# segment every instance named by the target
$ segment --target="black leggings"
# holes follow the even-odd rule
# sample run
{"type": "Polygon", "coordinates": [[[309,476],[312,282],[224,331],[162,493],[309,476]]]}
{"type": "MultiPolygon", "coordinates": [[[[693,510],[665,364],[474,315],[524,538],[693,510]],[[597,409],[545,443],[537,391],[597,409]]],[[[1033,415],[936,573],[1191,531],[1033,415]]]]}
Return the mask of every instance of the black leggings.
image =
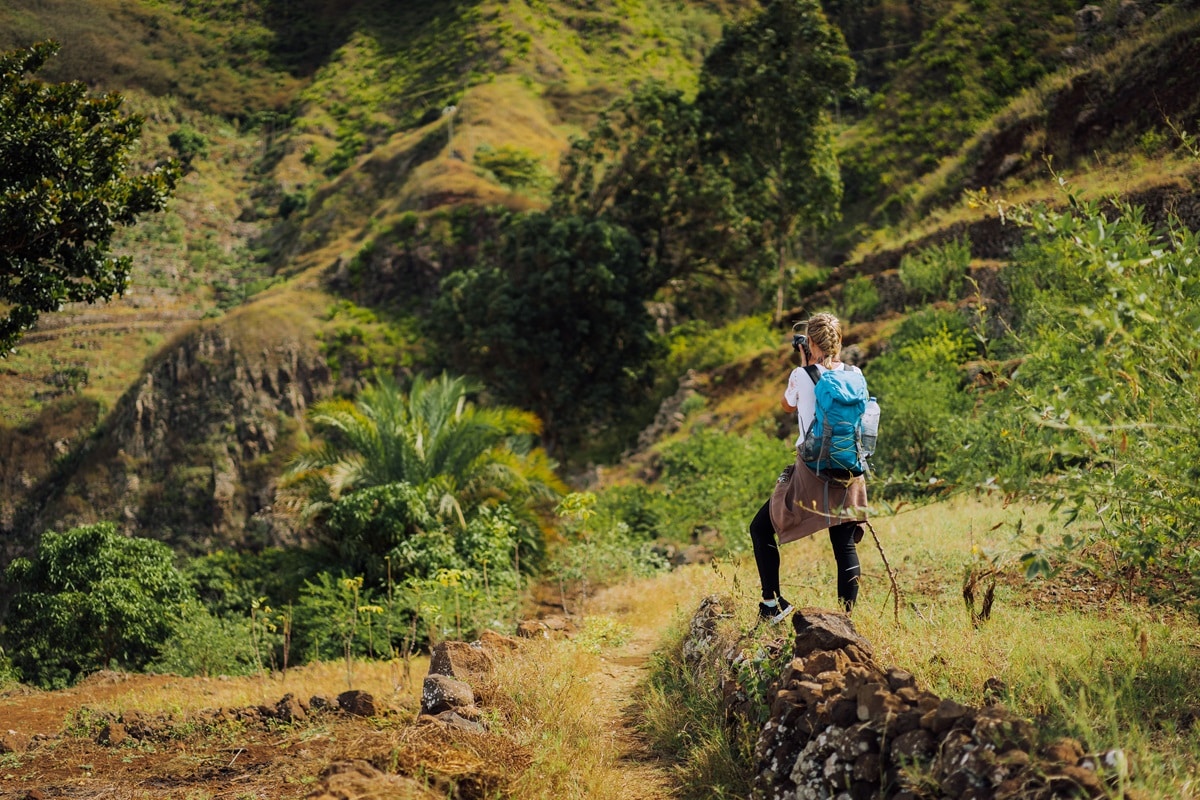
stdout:
{"type": "MultiPolygon", "coordinates": [[[[839,602],[848,613],[857,601],[860,566],[856,545],[861,526],[859,522],[849,522],[829,527],[829,536],[837,566],[837,587],[839,602]]],[[[768,502],[761,507],[750,524],[749,528],[764,599],[769,600],[780,595],[779,574],[780,560],[776,534],[770,519],[768,502]]]]}

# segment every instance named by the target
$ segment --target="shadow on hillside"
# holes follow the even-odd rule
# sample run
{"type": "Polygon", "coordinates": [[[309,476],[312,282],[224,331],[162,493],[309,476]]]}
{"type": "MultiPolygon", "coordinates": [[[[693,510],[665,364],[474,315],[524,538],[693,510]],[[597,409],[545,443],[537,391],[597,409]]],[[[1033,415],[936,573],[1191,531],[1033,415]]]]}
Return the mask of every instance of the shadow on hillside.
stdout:
{"type": "Polygon", "coordinates": [[[417,0],[264,0],[264,23],[276,34],[272,52],[281,67],[298,76],[308,76],[325,64],[333,53],[347,42],[354,33],[360,32],[374,39],[386,58],[406,54],[418,40],[445,52],[445,60],[454,60],[459,52],[466,49],[461,36],[455,29],[466,12],[480,4],[480,0],[442,0],[434,4],[417,0]]]}

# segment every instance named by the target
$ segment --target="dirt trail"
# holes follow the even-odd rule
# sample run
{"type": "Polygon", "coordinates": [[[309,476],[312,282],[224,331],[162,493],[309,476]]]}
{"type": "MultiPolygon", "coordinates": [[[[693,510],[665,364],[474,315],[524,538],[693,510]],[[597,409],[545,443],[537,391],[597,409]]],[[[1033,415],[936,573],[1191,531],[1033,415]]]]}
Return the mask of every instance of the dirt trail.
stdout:
{"type": "Polygon", "coordinates": [[[648,612],[645,596],[631,596],[629,589],[619,587],[609,591],[602,590],[589,605],[588,612],[608,614],[629,627],[632,633],[624,645],[603,653],[601,666],[595,675],[593,712],[605,720],[605,727],[611,738],[611,746],[621,767],[622,787],[612,795],[633,800],[660,800],[678,796],[672,762],[656,753],[638,729],[641,708],[636,697],[636,687],[648,678],[651,656],[658,647],[671,620],[672,610],[657,604],[648,612]]]}
{"type": "MultiPolygon", "coordinates": [[[[403,746],[414,726],[381,725],[339,716],[293,727],[249,722],[202,730],[198,708],[239,708],[275,702],[287,691],[299,697],[335,693],[344,679],[342,666],[330,663],[293,670],[286,679],[209,679],[99,672],[74,688],[57,692],[23,692],[0,696],[0,744],[17,747],[13,754],[0,745],[0,800],[54,798],[126,800],[271,798],[275,800],[300,800],[311,795],[324,768],[335,760],[365,758],[403,746]],[[161,728],[150,738],[110,746],[93,732],[60,737],[66,722],[82,707],[117,709],[168,709],[172,721],[154,723],[161,728]]],[[[672,762],[655,753],[637,730],[640,708],[635,689],[647,677],[652,654],[660,644],[673,610],[652,602],[644,593],[617,590],[594,597],[587,612],[610,618],[628,627],[628,640],[616,647],[606,647],[584,680],[589,695],[579,711],[600,722],[599,733],[584,745],[606,765],[602,796],[625,800],[667,800],[678,796],[672,762]]],[[[358,664],[355,682],[403,711],[393,721],[415,712],[420,681],[418,676],[403,696],[391,694],[395,678],[387,664],[358,664]]],[[[423,675],[428,664],[416,664],[415,675],[423,675]]]]}
{"type": "Polygon", "coordinates": [[[658,643],[657,631],[637,631],[634,637],[617,651],[605,655],[597,679],[594,711],[604,718],[622,769],[623,785],[617,795],[634,800],[653,800],[675,797],[669,763],[653,752],[643,736],[637,731],[638,711],[634,696],[636,687],[647,675],[650,655],[658,643]]]}

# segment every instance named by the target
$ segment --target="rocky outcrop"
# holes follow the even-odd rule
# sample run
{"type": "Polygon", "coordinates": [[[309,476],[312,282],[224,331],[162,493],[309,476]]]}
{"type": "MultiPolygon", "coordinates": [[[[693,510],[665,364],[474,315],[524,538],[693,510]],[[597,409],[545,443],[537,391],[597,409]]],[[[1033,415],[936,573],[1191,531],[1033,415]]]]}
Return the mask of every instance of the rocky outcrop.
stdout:
{"type": "MultiPolygon", "coordinates": [[[[778,679],[770,685],[765,697],[752,697],[737,679],[745,674],[745,656],[735,649],[726,654],[725,692],[727,713],[738,725],[756,719],[764,705],[768,713],[756,745],[755,797],[773,800],[916,800],[920,798],[969,798],[973,800],[1041,800],[1122,796],[1115,784],[1108,783],[1128,768],[1120,750],[1088,755],[1076,740],[1043,741],[1033,724],[995,705],[978,709],[966,706],[922,688],[911,674],[896,667],[884,668],[875,662],[872,648],[844,614],[808,608],[793,614],[795,640],[778,656],[787,660],[778,679]]],[[[693,620],[692,631],[699,652],[711,649],[715,603],[704,602],[693,620]]]]}
{"type": "Polygon", "coordinates": [[[128,533],[159,538],[186,551],[203,552],[217,547],[245,544],[287,544],[296,541],[269,515],[277,479],[307,407],[332,393],[331,373],[319,351],[314,322],[306,309],[251,306],[215,324],[198,328],[166,348],[116,406],[99,435],[76,456],[74,472],[61,477],[45,503],[26,522],[24,537],[30,539],[39,531],[115,519],[128,533]]]}

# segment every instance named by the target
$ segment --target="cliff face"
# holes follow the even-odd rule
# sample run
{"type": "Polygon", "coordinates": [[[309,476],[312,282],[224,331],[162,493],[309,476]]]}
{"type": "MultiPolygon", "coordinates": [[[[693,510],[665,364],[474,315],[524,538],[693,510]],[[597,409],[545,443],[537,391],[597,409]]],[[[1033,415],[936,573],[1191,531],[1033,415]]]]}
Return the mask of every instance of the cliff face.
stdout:
{"type": "Polygon", "coordinates": [[[313,315],[280,304],[251,309],[188,333],[161,354],[114,408],[97,435],[73,454],[74,465],[46,479],[53,484],[29,495],[37,505],[16,521],[16,538],[29,546],[43,529],[60,529],[101,520],[116,520],[128,533],[160,539],[188,552],[202,552],[221,546],[282,544],[292,540],[292,532],[275,522],[270,512],[277,480],[291,452],[307,407],[332,393],[332,374],[319,350],[313,315]]]}

